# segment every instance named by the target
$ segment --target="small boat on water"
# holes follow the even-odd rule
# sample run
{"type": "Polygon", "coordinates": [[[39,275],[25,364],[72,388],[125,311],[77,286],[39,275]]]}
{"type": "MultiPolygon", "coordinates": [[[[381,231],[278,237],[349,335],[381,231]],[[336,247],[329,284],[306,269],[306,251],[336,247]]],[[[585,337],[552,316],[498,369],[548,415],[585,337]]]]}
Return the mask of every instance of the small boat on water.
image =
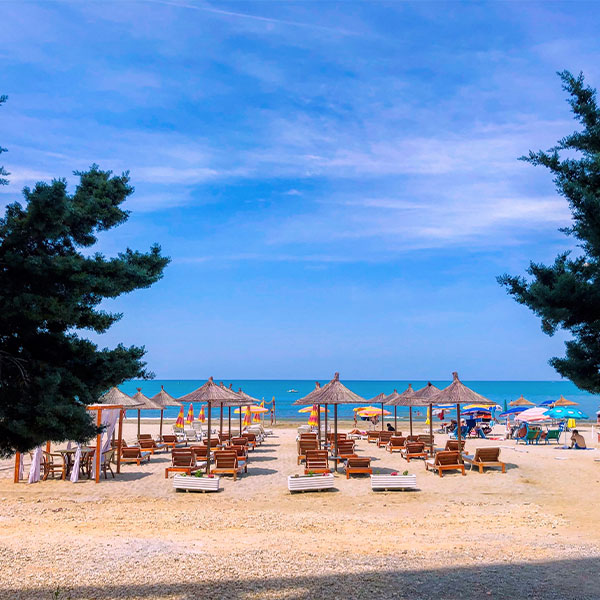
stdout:
{"type": "Polygon", "coordinates": [[[287,393],[298,393],[298,390],[292,388],[292,389],[287,390],[287,393]]]}

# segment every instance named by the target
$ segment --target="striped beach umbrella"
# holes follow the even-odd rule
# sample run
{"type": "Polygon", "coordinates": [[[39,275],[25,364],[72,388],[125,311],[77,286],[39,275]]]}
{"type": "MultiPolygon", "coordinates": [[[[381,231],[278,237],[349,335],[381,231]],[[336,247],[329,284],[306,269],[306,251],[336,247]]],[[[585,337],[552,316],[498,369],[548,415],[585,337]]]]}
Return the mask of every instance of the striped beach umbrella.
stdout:
{"type": "Polygon", "coordinates": [[[190,425],[193,423],[194,419],[194,414],[193,403],[190,403],[186,419],[186,424],[190,425]]]}
{"type": "MultiPolygon", "coordinates": [[[[313,408],[313,406],[307,406],[297,411],[300,413],[308,413],[312,412],[313,408]]],[[[321,413],[329,412],[328,408],[327,411],[324,406],[320,406],[320,413],[321,413]]]]}
{"type": "Polygon", "coordinates": [[[176,428],[184,429],[184,413],[183,404],[180,408],[180,409],[175,425],[176,428]]]}
{"type": "Polygon", "coordinates": [[[308,425],[317,427],[318,425],[318,407],[315,403],[312,407],[310,415],[308,421],[308,425]]]}
{"type": "Polygon", "coordinates": [[[206,422],[205,421],[205,412],[204,405],[201,405],[201,408],[199,413],[198,420],[202,423],[206,422]]]}
{"type": "Polygon", "coordinates": [[[251,413],[250,407],[246,407],[245,412],[243,424],[244,428],[250,426],[252,422],[251,413]]]}

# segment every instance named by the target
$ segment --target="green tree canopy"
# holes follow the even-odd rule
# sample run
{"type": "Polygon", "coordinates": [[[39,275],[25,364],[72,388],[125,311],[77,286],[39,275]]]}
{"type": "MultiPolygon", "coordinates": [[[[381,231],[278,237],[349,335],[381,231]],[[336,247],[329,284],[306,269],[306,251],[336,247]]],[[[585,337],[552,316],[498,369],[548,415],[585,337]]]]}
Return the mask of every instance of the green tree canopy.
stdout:
{"type": "Polygon", "coordinates": [[[120,206],[133,191],[127,173],[117,177],[93,165],[88,172],[78,172],[79,182],[73,195],[68,194],[66,180],[54,180],[51,184],[39,183],[32,189],[24,188],[25,206],[15,203],[8,206],[0,224],[0,350],[6,358],[0,382],[0,455],[11,455],[15,450],[27,451],[46,441],[87,440],[97,432],[84,406],[96,401],[101,393],[129,378],[146,377],[143,347],[120,345],[113,349],[98,349],[97,345],[79,335],[81,329],[102,334],[123,315],[102,311],[98,305],[105,299],[150,286],[160,278],[168,261],[155,244],[147,254],[127,249],[114,258],[107,258],[98,253],[84,252],[94,246],[99,232],[106,231],[125,222],[129,213],[120,206]]]}
{"type": "Polygon", "coordinates": [[[549,362],[561,375],[571,380],[580,388],[595,393],[600,393],[600,112],[596,99],[596,91],[586,85],[582,73],[577,77],[565,71],[559,74],[575,117],[583,128],[558,141],[557,145],[547,151],[531,152],[522,159],[535,166],[542,165],[552,173],[558,193],[567,199],[572,213],[572,225],[562,230],[577,241],[578,251],[561,253],[550,266],[531,262],[527,271],[530,277],[502,275],[498,280],[518,302],[527,306],[541,319],[543,331],[552,336],[559,328],[568,331],[574,336],[566,344],[566,356],[561,358],[554,357],[549,362]]]}

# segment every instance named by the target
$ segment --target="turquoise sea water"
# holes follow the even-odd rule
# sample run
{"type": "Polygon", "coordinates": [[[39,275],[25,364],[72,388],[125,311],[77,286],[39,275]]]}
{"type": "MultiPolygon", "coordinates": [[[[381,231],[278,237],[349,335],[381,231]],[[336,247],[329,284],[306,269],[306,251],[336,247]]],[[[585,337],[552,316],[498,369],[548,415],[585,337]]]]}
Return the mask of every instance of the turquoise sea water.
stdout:
{"type": "MultiPolygon", "coordinates": [[[[561,394],[568,399],[579,403],[579,408],[593,420],[600,405],[600,397],[583,392],[569,381],[464,381],[464,383],[479,393],[502,406],[523,394],[525,398],[537,404],[547,400],[557,400],[561,394]]],[[[228,386],[231,382],[235,391],[241,387],[244,391],[255,398],[269,400],[275,397],[277,418],[283,420],[307,420],[307,416],[298,414],[299,406],[292,406],[293,402],[312,391],[316,385],[314,380],[222,380],[228,386]],[[289,393],[289,389],[295,389],[298,393],[289,393]]],[[[162,384],[168,393],[177,398],[194,390],[201,386],[206,380],[157,380],[148,381],[127,381],[119,387],[127,394],[134,394],[138,386],[146,396],[151,397],[159,392],[162,384]]],[[[382,392],[389,394],[395,389],[403,392],[411,382],[415,390],[426,385],[427,381],[361,381],[343,380],[344,384],[362,397],[369,399],[382,392]]],[[[341,417],[352,417],[352,406],[340,406],[338,413],[341,417]]],[[[175,418],[178,412],[178,408],[168,408],[165,412],[165,416],[175,418]]],[[[143,416],[158,417],[160,412],[147,410],[143,412],[143,416]]],[[[445,387],[451,381],[431,381],[439,388],[445,387]]],[[[409,411],[400,407],[398,414],[403,414],[409,411]]],[[[197,416],[199,410],[199,406],[194,408],[197,416]]],[[[329,380],[321,380],[321,386],[329,380]]],[[[137,413],[130,411],[132,416],[137,413]]]]}

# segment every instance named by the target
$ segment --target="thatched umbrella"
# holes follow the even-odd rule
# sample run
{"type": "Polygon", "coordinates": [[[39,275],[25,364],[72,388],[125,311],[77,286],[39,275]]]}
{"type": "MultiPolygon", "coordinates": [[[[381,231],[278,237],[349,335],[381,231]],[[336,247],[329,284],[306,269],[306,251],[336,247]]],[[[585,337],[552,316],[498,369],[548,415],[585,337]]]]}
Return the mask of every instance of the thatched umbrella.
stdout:
{"type": "Polygon", "coordinates": [[[136,407],[140,404],[130,396],[126,394],[116,387],[112,387],[97,400],[96,404],[113,404],[120,405],[127,409],[136,407]]]}
{"type": "Polygon", "coordinates": [[[142,393],[141,388],[137,388],[137,392],[131,397],[138,403],[137,410],[137,427],[138,439],[141,432],[141,410],[161,410],[161,406],[146,396],[142,393]]]}
{"type": "MultiPolygon", "coordinates": [[[[237,394],[243,399],[247,401],[247,405],[255,404],[259,404],[260,401],[246,393],[239,387],[237,394]]],[[[239,431],[241,436],[242,430],[242,412],[240,409],[239,416],[239,431]]],[[[229,410],[231,411],[231,407],[229,410]]]]}
{"type": "Polygon", "coordinates": [[[387,395],[382,392],[377,395],[369,400],[368,401],[369,404],[381,404],[381,408],[382,412],[381,417],[381,429],[383,432],[384,426],[384,415],[383,413],[384,409],[384,405],[387,399],[387,395]]]}
{"type": "Polygon", "coordinates": [[[578,403],[567,399],[562,395],[561,395],[559,399],[555,403],[554,401],[553,407],[559,407],[574,406],[578,405],[578,403]]]}
{"type": "Polygon", "coordinates": [[[323,405],[334,404],[334,448],[335,456],[338,457],[337,438],[337,410],[339,404],[364,404],[366,400],[350,390],[339,381],[339,373],[336,372],[333,379],[328,383],[321,387],[317,387],[306,396],[295,401],[293,405],[307,405],[312,404],[323,405]]]}
{"type": "Polygon", "coordinates": [[[519,399],[510,402],[509,405],[514,407],[525,406],[535,406],[535,404],[529,400],[525,399],[523,395],[521,395],[519,399]]]}
{"type": "Polygon", "coordinates": [[[151,398],[151,401],[156,404],[160,407],[160,427],[159,436],[162,441],[163,417],[164,413],[164,409],[168,407],[181,407],[182,403],[174,398],[164,390],[164,386],[161,384],[161,390],[156,395],[151,398]]]}
{"type": "Polygon", "coordinates": [[[199,388],[179,398],[179,402],[186,402],[207,403],[208,407],[208,430],[207,453],[207,461],[206,472],[210,473],[210,455],[212,427],[211,426],[211,408],[213,404],[224,405],[231,403],[236,406],[243,405],[240,397],[232,390],[218,385],[214,382],[213,377],[209,377],[208,381],[199,388]]]}
{"type": "Polygon", "coordinates": [[[455,404],[457,413],[457,439],[459,443],[459,451],[460,449],[461,434],[460,415],[460,404],[467,404],[495,405],[495,402],[493,402],[464,385],[460,380],[457,372],[453,372],[453,380],[451,384],[436,394],[432,394],[429,399],[429,404],[455,404]]]}
{"type": "Polygon", "coordinates": [[[395,429],[397,430],[397,406],[409,406],[409,412],[410,434],[411,436],[413,433],[412,407],[413,405],[411,400],[415,396],[415,392],[410,383],[407,389],[403,392],[399,394],[396,389],[390,396],[386,397],[386,405],[394,406],[395,429]]]}

